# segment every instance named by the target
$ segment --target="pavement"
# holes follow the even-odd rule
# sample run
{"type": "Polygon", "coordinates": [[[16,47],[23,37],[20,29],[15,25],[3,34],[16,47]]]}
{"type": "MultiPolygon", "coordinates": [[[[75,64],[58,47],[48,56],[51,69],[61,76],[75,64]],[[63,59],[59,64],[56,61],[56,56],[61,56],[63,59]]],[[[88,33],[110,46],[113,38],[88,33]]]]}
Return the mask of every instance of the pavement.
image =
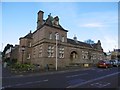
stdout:
{"type": "Polygon", "coordinates": [[[87,70],[93,68],[91,67],[76,67],[63,69],[54,70],[56,69],[44,70],[39,70],[31,71],[17,72],[13,71],[15,72],[11,71],[12,70],[8,67],[6,68],[2,68],[2,77],[13,77],[27,75],[27,76],[30,75],[28,76],[33,75],[42,75],[53,74],[60,73],[69,72],[73,72],[75,69],[75,71],[82,70],[87,70]]]}

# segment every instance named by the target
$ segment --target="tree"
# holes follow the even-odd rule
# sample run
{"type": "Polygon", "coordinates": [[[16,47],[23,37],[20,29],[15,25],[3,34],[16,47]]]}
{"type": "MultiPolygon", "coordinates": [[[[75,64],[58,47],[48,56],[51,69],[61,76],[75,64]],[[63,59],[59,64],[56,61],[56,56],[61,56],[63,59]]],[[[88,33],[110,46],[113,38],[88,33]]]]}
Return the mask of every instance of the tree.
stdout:
{"type": "Polygon", "coordinates": [[[7,44],[4,49],[2,53],[2,57],[6,56],[5,55],[5,52],[11,47],[13,47],[13,45],[11,44],[7,44]]]}
{"type": "Polygon", "coordinates": [[[83,41],[88,44],[94,44],[94,41],[90,39],[83,41]]]}

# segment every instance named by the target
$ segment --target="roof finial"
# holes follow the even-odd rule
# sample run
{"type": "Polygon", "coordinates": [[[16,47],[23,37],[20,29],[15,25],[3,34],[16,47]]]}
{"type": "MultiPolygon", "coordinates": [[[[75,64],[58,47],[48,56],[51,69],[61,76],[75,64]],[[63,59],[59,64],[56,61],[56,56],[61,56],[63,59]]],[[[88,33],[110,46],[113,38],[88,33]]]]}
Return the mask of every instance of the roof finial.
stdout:
{"type": "Polygon", "coordinates": [[[75,33],[73,38],[76,42],[77,40],[77,38],[75,33]]]}

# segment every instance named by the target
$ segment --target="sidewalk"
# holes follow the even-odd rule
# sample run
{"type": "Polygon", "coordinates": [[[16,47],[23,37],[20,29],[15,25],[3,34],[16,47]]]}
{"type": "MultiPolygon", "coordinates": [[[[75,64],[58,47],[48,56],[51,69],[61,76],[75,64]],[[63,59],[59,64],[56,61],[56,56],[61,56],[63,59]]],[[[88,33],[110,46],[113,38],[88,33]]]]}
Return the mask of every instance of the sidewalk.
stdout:
{"type": "Polygon", "coordinates": [[[57,71],[54,69],[52,69],[48,71],[46,70],[47,71],[43,70],[45,71],[41,70],[34,71],[22,72],[14,72],[10,71],[10,69],[9,68],[3,69],[3,70],[2,73],[3,71],[3,76],[1,77],[8,77],[21,76],[25,76],[38,75],[46,75],[51,74],[62,73],[75,71],[84,70],[88,70],[92,68],[93,67],[84,68],[86,67],[78,67],[80,68],[77,67],[75,68],[70,68],[62,69],[58,69],[57,71]]]}

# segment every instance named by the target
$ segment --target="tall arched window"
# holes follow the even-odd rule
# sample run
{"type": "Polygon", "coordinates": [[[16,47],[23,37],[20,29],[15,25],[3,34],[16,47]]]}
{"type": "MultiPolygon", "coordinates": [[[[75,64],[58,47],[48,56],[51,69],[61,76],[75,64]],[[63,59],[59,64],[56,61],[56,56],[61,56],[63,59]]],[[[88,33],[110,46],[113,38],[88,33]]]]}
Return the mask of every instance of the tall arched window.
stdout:
{"type": "Polygon", "coordinates": [[[64,36],[62,36],[61,41],[64,42],[65,41],[64,38],[65,40],[64,36]]]}
{"type": "Polygon", "coordinates": [[[49,38],[51,41],[52,37],[52,33],[49,33],[49,38]]]}
{"type": "Polygon", "coordinates": [[[55,36],[55,40],[59,40],[59,35],[56,31],[55,36]]]}

